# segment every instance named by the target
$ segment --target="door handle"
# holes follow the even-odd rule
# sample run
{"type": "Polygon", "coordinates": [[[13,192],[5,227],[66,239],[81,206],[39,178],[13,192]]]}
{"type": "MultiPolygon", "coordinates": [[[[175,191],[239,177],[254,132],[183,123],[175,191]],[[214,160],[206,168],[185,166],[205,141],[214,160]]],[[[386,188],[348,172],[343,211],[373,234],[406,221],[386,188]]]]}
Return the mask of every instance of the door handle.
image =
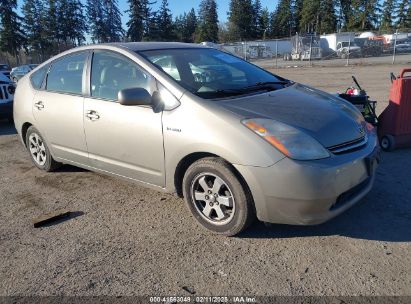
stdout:
{"type": "Polygon", "coordinates": [[[42,101],[39,101],[35,103],[34,106],[39,110],[43,109],[44,107],[44,105],[42,101]]]}
{"type": "Polygon", "coordinates": [[[90,110],[86,112],[86,117],[90,119],[92,121],[98,120],[100,117],[100,116],[96,111],[90,110]]]}

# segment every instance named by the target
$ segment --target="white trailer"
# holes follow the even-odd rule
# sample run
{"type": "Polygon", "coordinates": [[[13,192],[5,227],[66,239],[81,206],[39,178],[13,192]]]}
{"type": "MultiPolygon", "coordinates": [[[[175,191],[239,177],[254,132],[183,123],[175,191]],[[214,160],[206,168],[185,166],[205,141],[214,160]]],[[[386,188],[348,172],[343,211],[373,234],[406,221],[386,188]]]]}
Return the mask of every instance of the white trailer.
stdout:
{"type": "Polygon", "coordinates": [[[342,33],[336,33],[325,35],[321,35],[320,38],[320,44],[322,49],[326,51],[331,51],[336,52],[338,43],[343,42],[352,42],[354,45],[355,33],[351,32],[344,32],[342,33]]]}
{"type": "Polygon", "coordinates": [[[320,45],[326,55],[327,56],[331,56],[335,55],[341,58],[346,58],[349,56],[358,57],[362,56],[361,52],[361,48],[355,43],[355,33],[351,32],[345,32],[341,33],[337,33],[326,35],[322,35],[320,38],[320,45]]]}

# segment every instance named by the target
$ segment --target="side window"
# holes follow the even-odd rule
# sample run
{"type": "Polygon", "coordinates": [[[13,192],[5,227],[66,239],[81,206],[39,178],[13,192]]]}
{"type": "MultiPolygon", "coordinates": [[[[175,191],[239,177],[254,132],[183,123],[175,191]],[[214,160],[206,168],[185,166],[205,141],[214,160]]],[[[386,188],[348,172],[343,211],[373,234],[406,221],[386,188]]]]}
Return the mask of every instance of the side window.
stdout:
{"type": "Polygon", "coordinates": [[[176,65],[173,57],[171,56],[160,56],[162,57],[155,58],[153,61],[154,64],[162,68],[164,72],[165,72],[175,79],[175,80],[180,81],[181,79],[179,72],[176,65]]]}
{"type": "Polygon", "coordinates": [[[91,74],[91,96],[93,97],[111,100],[118,100],[118,92],[123,89],[130,88],[144,88],[150,91],[149,87],[150,85],[150,77],[147,73],[140,69],[136,63],[122,55],[111,52],[101,51],[96,51],[93,56],[91,74]]]}
{"type": "Polygon", "coordinates": [[[42,85],[44,78],[47,72],[49,66],[47,65],[34,72],[31,76],[31,82],[32,86],[36,89],[40,89],[42,85]]]}
{"type": "Polygon", "coordinates": [[[47,76],[46,90],[65,93],[80,94],[82,93],[82,78],[84,65],[87,57],[87,53],[85,52],[68,55],[58,60],[53,63],[47,76]]]}

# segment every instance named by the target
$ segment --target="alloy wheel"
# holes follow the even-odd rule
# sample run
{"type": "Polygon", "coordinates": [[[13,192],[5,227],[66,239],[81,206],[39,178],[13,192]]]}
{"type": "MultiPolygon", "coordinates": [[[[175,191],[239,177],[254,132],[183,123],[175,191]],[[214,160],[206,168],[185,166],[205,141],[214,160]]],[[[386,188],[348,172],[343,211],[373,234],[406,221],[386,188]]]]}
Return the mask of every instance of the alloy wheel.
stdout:
{"type": "Polygon", "coordinates": [[[40,166],[44,166],[46,162],[47,158],[47,152],[43,141],[41,137],[36,133],[32,133],[29,137],[29,150],[32,157],[35,162],[40,166]]]}
{"type": "Polygon", "coordinates": [[[235,201],[231,190],[225,181],[221,178],[214,174],[208,173],[203,173],[196,176],[191,184],[191,188],[190,190],[193,202],[198,213],[207,221],[215,225],[224,225],[231,221],[234,216],[235,210],[235,201]]]}

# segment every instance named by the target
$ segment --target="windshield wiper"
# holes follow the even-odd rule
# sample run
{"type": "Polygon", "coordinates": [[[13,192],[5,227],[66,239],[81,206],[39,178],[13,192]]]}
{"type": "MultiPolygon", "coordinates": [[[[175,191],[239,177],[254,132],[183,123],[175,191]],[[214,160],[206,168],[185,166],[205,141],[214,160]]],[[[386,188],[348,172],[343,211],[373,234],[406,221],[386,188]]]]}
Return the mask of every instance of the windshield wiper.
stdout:
{"type": "Polygon", "coordinates": [[[292,82],[290,81],[267,81],[263,82],[258,82],[251,86],[271,85],[269,84],[281,84],[286,85],[284,84],[289,84],[292,82]]]}
{"type": "Polygon", "coordinates": [[[289,81],[268,81],[264,82],[258,82],[252,85],[247,86],[236,90],[236,91],[243,92],[248,92],[252,91],[265,90],[270,91],[278,89],[278,87],[274,87],[273,85],[286,85],[292,83],[289,81]]]}
{"type": "Polygon", "coordinates": [[[236,89],[223,89],[217,90],[213,92],[210,92],[210,94],[224,95],[229,96],[241,95],[247,93],[258,91],[260,90],[271,91],[278,89],[278,88],[271,86],[276,84],[283,85],[288,85],[293,83],[290,81],[268,81],[266,82],[258,82],[252,85],[236,89]]]}

